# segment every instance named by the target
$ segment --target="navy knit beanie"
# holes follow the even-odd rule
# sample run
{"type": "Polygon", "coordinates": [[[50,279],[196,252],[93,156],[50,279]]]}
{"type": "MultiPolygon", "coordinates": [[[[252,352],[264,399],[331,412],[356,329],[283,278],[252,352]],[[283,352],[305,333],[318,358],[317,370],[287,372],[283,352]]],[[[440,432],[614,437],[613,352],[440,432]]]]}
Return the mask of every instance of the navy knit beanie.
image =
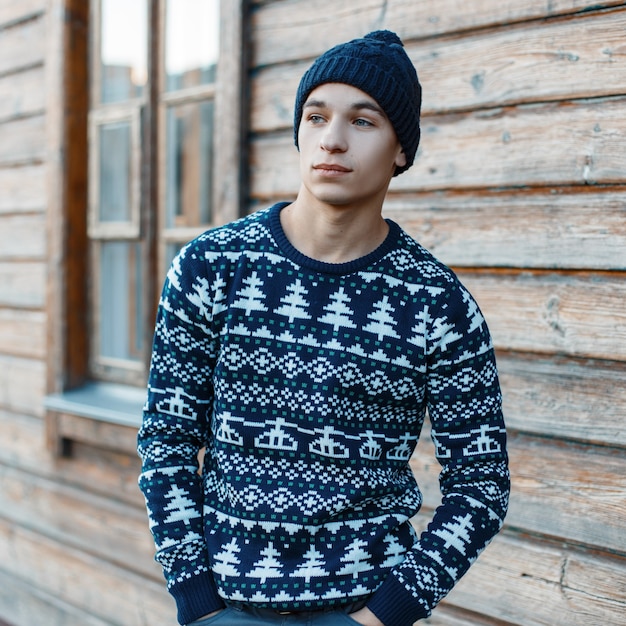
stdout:
{"type": "Polygon", "coordinates": [[[298,148],[298,131],[305,102],[311,92],[318,86],[328,83],[344,83],[357,88],[371,96],[382,108],[390,121],[406,156],[406,166],[396,168],[394,176],[406,171],[413,163],[420,139],[420,129],[421,89],[416,70],[405,51],[401,39],[394,33],[385,29],[369,33],[365,36],[334,47],[320,56],[302,77],[296,96],[294,118],[294,140],[298,148]]]}

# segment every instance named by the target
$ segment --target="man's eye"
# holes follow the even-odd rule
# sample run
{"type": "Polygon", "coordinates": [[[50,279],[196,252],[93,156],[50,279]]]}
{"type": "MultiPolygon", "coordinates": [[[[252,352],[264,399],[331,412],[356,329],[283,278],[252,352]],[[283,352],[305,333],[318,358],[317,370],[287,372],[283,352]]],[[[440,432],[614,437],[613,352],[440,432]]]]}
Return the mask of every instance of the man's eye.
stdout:
{"type": "Polygon", "coordinates": [[[320,115],[316,114],[311,114],[309,117],[309,121],[313,123],[322,123],[324,118],[320,115]]]}
{"type": "Polygon", "coordinates": [[[372,123],[368,120],[360,118],[355,120],[355,125],[360,126],[364,126],[364,127],[368,126],[372,126],[372,123]]]}

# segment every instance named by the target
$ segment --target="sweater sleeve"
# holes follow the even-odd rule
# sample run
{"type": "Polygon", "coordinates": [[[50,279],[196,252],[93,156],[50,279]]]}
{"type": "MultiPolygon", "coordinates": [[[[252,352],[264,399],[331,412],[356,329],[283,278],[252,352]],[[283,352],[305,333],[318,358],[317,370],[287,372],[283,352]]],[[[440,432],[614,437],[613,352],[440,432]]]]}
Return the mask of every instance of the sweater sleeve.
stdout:
{"type": "Polygon", "coordinates": [[[203,529],[203,490],[197,455],[207,442],[208,423],[213,394],[211,381],[216,351],[216,338],[211,331],[212,312],[209,280],[202,276],[204,264],[197,259],[190,244],[175,260],[168,274],[158,307],[147,395],[142,425],[138,435],[138,450],[142,463],[139,485],[145,497],[151,531],[156,545],[156,559],[162,566],[169,590],[177,603],[179,623],[184,624],[223,606],[210,571],[203,529]]]}
{"type": "Polygon", "coordinates": [[[510,487],[505,430],[501,407],[501,395],[491,339],[484,319],[475,301],[463,287],[458,285],[447,293],[439,314],[432,316],[427,349],[429,366],[427,386],[427,404],[437,459],[441,465],[440,484],[442,499],[428,526],[405,559],[392,573],[370,600],[368,606],[386,626],[408,626],[421,619],[428,617],[436,604],[448,593],[501,528],[507,510],[510,487]]]}

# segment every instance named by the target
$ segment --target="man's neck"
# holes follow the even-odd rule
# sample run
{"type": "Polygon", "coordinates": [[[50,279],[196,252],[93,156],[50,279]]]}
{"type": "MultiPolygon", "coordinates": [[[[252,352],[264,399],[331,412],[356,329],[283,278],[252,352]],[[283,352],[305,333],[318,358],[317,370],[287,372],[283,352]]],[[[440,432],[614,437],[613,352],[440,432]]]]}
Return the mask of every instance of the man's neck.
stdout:
{"type": "Polygon", "coordinates": [[[280,217],[282,228],[291,244],[302,253],[313,259],[329,263],[344,263],[363,257],[376,249],[386,238],[389,228],[381,214],[381,207],[376,210],[341,206],[334,206],[318,203],[314,205],[299,196],[293,203],[282,209],[280,217]]]}

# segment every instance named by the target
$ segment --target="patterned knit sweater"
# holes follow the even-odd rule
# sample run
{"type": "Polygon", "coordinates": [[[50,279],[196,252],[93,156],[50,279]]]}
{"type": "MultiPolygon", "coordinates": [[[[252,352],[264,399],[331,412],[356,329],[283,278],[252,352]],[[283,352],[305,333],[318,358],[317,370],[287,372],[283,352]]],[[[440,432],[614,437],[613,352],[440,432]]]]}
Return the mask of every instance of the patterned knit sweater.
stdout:
{"type": "Polygon", "coordinates": [[[280,226],[280,204],[204,234],[185,247],[171,265],[159,305],[147,400],[138,441],[143,464],[139,485],[144,493],[157,552],[182,625],[233,601],[285,610],[305,610],[338,606],[362,599],[386,626],[407,626],[426,616],[459,579],[501,526],[508,502],[509,484],[500,391],[490,336],[478,306],[454,275],[390,220],[388,238],[371,254],[346,264],[328,264],[308,258],[291,246],[280,226]],[[423,500],[409,465],[427,411],[441,469],[442,503],[419,538],[410,522],[423,500]],[[196,456],[203,446],[206,450],[200,475],[196,456]]]}

